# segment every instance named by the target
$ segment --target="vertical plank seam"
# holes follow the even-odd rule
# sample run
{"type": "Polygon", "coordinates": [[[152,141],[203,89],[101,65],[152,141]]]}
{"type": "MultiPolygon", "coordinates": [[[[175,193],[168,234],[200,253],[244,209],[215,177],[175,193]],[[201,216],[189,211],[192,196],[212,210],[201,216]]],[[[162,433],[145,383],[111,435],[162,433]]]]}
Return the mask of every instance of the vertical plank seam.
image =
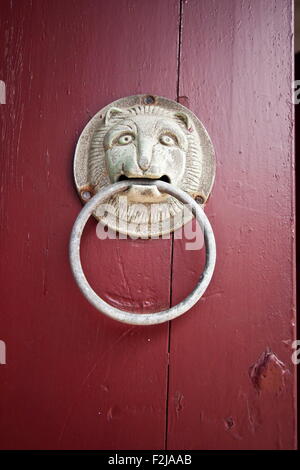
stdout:
{"type": "MultiPolygon", "coordinates": [[[[296,191],[297,185],[297,179],[295,169],[295,160],[298,150],[296,132],[296,126],[297,120],[295,106],[291,105],[291,129],[290,142],[291,166],[291,182],[292,186],[291,203],[291,207],[292,229],[297,232],[297,195],[296,191]]],[[[296,322],[296,329],[294,329],[294,339],[299,338],[299,321],[297,317],[299,296],[297,296],[298,285],[297,266],[297,236],[291,238],[292,266],[292,298],[294,314],[296,322]]],[[[297,409],[298,383],[300,383],[300,374],[298,366],[297,368],[294,383],[294,405],[295,425],[295,437],[294,448],[296,449],[300,448],[300,419],[298,418],[297,409]]],[[[291,56],[295,58],[295,45],[293,39],[295,15],[295,7],[294,2],[292,2],[290,16],[289,28],[291,56]]],[[[296,64],[293,59],[291,62],[290,77],[290,81],[297,79],[296,74],[296,64]]]]}
{"type": "MultiPolygon", "coordinates": [[[[171,326],[172,324],[170,320],[168,323],[167,358],[166,397],[166,403],[165,410],[166,408],[165,431],[165,450],[169,449],[168,448],[168,435],[169,413],[169,393],[170,371],[170,356],[171,334],[171,326]]],[[[177,59],[177,72],[176,95],[176,99],[179,103],[180,87],[180,76],[181,54],[182,37],[183,21],[183,0],[178,0],[179,4],[178,36],[177,59]]],[[[171,248],[170,271],[170,290],[169,307],[173,306],[172,305],[173,289],[173,272],[174,250],[174,233],[171,234],[171,248]]]]}

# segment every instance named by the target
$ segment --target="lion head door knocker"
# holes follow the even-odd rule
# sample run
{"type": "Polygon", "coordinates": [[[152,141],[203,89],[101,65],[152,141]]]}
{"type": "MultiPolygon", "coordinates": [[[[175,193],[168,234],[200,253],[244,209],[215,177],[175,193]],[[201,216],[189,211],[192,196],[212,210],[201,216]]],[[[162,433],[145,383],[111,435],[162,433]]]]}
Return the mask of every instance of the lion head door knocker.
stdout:
{"type": "Polygon", "coordinates": [[[115,319],[126,323],[144,325],[161,323],[177,317],[191,308],[201,297],[209,284],[214,270],[216,255],[215,240],[211,226],[203,210],[204,205],[208,198],[214,181],[215,171],[215,161],[212,143],[203,125],[191,111],[178,103],[162,97],[145,95],[137,95],[119,99],[99,111],[86,126],[79,139],[76,149],[74,163],[74,174],[77,191],[85,205],[81,211],[73,227],[70,243],[70,261],[74,276],[84,295],[98,310],[115,319]],[[206,265],[196,288],[184,301],[167,310],[149,314],[141,314],[123,311],[109,305],[96,294],[88,283],[83,272],[80,260],[80,241],[82,232],[87,221],[91,214],[111,230],[130,236],[144,238],[152,238],[167,234],[176,230],[195,216],[203,230],[206,247],[206,265]],[[189,205],[189,211],[185,211],[185,205],[189,205]]]}

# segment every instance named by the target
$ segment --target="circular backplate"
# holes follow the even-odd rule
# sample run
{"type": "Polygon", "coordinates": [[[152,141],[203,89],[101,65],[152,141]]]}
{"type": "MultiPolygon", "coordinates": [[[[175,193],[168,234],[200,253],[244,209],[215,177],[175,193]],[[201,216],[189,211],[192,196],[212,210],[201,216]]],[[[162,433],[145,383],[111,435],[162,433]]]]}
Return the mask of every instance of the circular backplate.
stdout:
{"type": "MultiPolygon", "coordinates": [[[[200,205],[204,205],[209,196],[215,178],[215,162],[213,146],[205,127],[191,111],[179,103],[162,97],[151,95],[136,95],[119,99],[100,110],[87,124],[80,137],[76,147],[74,162],[74,177],[77,190],[83,203],[87,202],[92,196],[111,183],[125,179],[136,178],[162,179],[189,193],[200,205]]],[[[151,186],[137,185],[120,195],[114,196],[103,206],[97,208],[93,215],[111,230],[138,238],[152,238],[167,234],[179,228],[192,218],[190,211],[184,209],[183,205],[171,196],[166,196],[151,186]]]]}

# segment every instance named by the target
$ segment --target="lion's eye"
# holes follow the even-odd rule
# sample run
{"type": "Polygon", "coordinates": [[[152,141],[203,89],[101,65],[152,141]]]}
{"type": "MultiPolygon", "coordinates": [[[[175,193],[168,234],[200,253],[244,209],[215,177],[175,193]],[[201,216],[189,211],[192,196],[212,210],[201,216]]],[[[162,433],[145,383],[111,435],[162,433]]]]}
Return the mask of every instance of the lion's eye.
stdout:
{"type": "Polygon", "coordinates": [[[133,135],[129,134],[125,134],[121,136],[120,136],[118,140],[118,144],[121,145],[126,145],[132,142],[134,139],[133,135]]]}
{"type": "Polygon", "coordinates": [[[168,146],[172,146],[177,144],[176,139],[176,138],[166,134],[160,137],[160,142],[164,145],[168,146]]]}

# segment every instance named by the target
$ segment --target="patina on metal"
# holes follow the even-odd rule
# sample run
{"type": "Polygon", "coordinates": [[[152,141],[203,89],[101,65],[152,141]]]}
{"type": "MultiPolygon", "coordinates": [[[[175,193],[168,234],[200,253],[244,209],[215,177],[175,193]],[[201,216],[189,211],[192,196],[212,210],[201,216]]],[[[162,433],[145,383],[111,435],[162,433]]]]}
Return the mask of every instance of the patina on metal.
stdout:
{"type": "Polygon", "coordinates": [[[171,195],[160,192],[157,185],[143,185],[138,179],[157,180],[168,182],[187,193],[202,206],[207,202],[214,180],[215,172],[214,150],[208,134],[203,125],[191,111],[175,101],[152,95],[137,95],[119,99],[99,111],[86,126],[79,139],[76,149],[74,163],[74,174],[76,186],[83,203],[113,182],[136,179],[135,184],[131,184],[126,192],[114,194],[109,201],[104,215],[95,208],[92,214],[111,229],[135,237],[155,237],[172,232],[191,219],[191,214],[184,213],[182,203],[171,195]],[[121,210],[120,198],[123,194],[127,196],[126,210],[121,210]],[[149,221],[150,213],[152,225],[149,233],[149,221]]]}
{"type": "Polygon", "coordinates": [[[173,319],[188,311],[201,298],[209,284],[213,274],[216,260],[216,246],[213,231],[208,219],[203,210],[195,201],[192,197],[182,190],[162,181],[153,181],[132,179],[112,184],[104,188],[93,197],[82,209],[73,227],[71,235],[69,249],[70,261],[74,277],[80,289],[89,302],[101,312],[114,319],[124,323],[139,325],[150,325],[162,323],[173,319]],[[125,190],[131,189],[137,183],[144,187],[152,186],[162,193],[166,193],[176,198],[183,204],[188,204],[191,209],[191,212],[203,229],[206,249],[206,261],[204,270],[193,292],[186,297],[182,302],[166,310],[148,314],[142,314],[124,311],[112,306],[99,297],[91,287],[86,278],[83,271],[80,258],[80,242],[83,230],[90,216],[97,208],[102,203],[125,190]]]}

